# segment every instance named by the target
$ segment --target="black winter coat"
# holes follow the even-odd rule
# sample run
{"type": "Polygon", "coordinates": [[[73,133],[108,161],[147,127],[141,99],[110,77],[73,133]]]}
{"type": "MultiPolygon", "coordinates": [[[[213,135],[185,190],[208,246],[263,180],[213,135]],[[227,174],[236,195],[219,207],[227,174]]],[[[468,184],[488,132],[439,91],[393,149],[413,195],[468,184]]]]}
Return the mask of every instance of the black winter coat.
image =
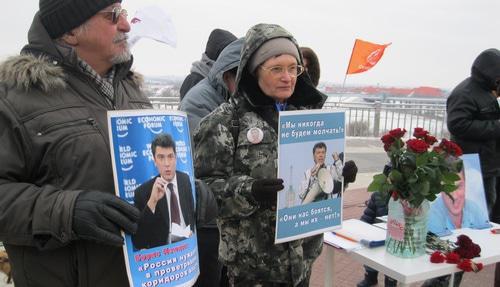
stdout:
{"type": "Polygon", "coordinates": [[[500,80],[500,51],[496,49],[489,49],[480,54],[473,63],[471,76],[460,83],[452,92],[447,100],[447,124],[453,140],[463,149],[464,153],[478,153],[480,158],[482,172],[484,177],[500,176],[500,109],[499,104],[492,92],[497,86],[496,81],[500,80]]]}

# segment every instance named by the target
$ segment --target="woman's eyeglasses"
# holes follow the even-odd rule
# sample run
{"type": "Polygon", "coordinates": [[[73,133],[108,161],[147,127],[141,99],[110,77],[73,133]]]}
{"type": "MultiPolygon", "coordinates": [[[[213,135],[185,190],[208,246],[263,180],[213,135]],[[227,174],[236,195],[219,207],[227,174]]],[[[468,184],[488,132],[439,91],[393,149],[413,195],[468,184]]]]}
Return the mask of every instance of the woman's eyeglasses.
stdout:
{"type": "Polygon", "coordinates": [[[301,65],[291,65],[293,66],[286,67],[280,66],[276,66],[270,67],[260,66],[262,69],[270,72],[272,76],[277,77],[281,76],[286,71],[290,77],[297,77],[304,72],[304,67],[301,65]]]}
{"type": "Polygon", "coordinates": [[[120,7],[115,7],[110,11],[102,11],[97,13],[106,13],[110,15],[111,15],[111,17],[110,19],[113,24],[117,24],[120,18],[120,16],[127,18],[128,14],[127,10],[120,7]]]}

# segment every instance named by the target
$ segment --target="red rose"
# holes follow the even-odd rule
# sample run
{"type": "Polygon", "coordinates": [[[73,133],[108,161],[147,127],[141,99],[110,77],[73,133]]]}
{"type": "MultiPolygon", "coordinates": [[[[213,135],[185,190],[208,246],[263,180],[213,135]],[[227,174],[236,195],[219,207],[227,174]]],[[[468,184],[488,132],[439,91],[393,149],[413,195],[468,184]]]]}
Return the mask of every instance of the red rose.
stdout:
{"type": "Polygon", "coordinates": [[[405,129],[397,128],[395,129],[394,129],[390,131],[389,132],[390,135],[395,138],[402,138],[406,132],[406,130],[405,129]]]}
{"type": "Polygon", "coordinates": [[[483,268],[483,264],[481,263],[475,263],[471,260],[469,259],[465,259],[458,263],[456,267],[466,272],[470,272],[473,271],[476,273],[482,270],[483,268]]]}
{"type": "Polygon", "coordinates": [[[472,240],[466,235],[462,235],[464,234],[457,236],[457,241],[455,243],[457,246],[467,248],[473,244],[472,240]]]}
{"type": "Polygon", "coordinates": [[[430,261],[433,263],[443,263],[446,259],[446,257],[442,252],[438,251],[434,251],[431,255],[430,257],[430,261]]]}
{"type": "Polygon", "coordinates": [[[424,141],[425,139],[425,141],[428,145],[432,145],[437,142],[437,140],[434,136],[428,135],[426,135],[424,141]]]}
{"type": "Polygon", "coordinates": [[[423,128],[418,127],[414,129],[414,131],[413,135],[415,138],[422,139],[426,136],[427,136],[429,132],[423,129],[423,128]]]}
{"type": "Polygon", "coordinates": [[[460,157],[463,153],[462,149],[457,144],[453,142],[450,142],[451,147],[452,151],[451,154],[457,157],[460,157]]]}
{"type": "Polygon", "coordinates": [[[468,236],[464,235],[461,235],[457,237],[457,241],[454,243],[458,246],[454,251],[457,253],[463,258],[470,259],[480,256],[481,249],[479,245],[474,243],[468,236]]]}
{"type": "Polygon", "coordinates": [[[471,249],[473,252],[473,257],[471,258],[478,257],[479,257],[481,252],[481,249],[479,245],[477,244],[473,244],[473,247],[472,245],[471,249]]]}
{"type": "Polygon", "coordinates": [[[460,262],[460,255],[455,252],[450,252],[446,254],[446,262],[452,264],[456,264],[460,262]]]}
{"type": "Polygon", "coordinates": [[[391,144],[384,144],[384,149],[386,152],[390,151],[391,144]]]}
{"type": "Polygon", "coordinates": [[[417,153],[422,153],[426,152],[429,146],[425,141],[418,139],[411,139],[406,142],[408,148],[417,153]]]}
{"type": "Polygon", "coordinates": [[[481,249],[478,244],[472,243],[467,247],[460,247],[457,253],[459,253],[460,254],[462,258],[471,259],[480,256],[481,249]]]}
{"type": "Polygon", "coordinates": [[[455,143],[446,139],[442,139],[442,140],[439,146],[445,151],[448,153],[457,157],[461,156],[463,153],[462,149],[455,143]]]}
{"type": "Polygon", "coordinates": [[[473,270],[472,267],[472,261],[469,259],[465,259],[458,263],[456,267],[466,272],[469,272],[473,270]]]}
{"type": "Polygon", "coordinates": [[[390,134],[386,134],[381,137],[381,141],[385,144],[391,144],[393,143],[395,139],[390,134]]]}

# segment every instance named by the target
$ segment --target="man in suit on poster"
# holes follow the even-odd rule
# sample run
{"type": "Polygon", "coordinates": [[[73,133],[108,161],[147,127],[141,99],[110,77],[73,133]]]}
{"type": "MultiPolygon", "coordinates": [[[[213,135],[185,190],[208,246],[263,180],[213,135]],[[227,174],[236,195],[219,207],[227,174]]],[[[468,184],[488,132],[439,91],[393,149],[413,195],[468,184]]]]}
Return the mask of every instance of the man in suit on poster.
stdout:
{"type": "Polygon", "coordinates": [[[175,242],[190,236],[192,231],[194,231],[195,217],[194,203],[189,176],[185,173],[176,170],[176,154],[175,143],[171,136],[167,134],[160,134],[151,142],[151,148],[155,166],[158,171],[158,175],[144,183],[135,190],[134,201],[135,206],[141,211],[137,232],[132,237],[133,244],[136,249],[147,249],[175,242]],[[176,230],[184,231],[188,230],[189,235],[184,232],[176,233],[176,230]]]}

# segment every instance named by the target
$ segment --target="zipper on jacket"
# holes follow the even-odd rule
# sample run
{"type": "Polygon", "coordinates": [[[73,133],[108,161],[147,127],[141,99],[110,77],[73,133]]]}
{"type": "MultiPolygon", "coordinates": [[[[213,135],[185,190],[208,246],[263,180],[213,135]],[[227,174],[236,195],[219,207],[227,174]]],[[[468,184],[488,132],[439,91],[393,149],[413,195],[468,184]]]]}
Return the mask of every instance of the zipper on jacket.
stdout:
{"type": "Polygon", "coordinates": [[[80,125],[89,125],[93,127],[93,128],[97,128],[97,123],[95,119],[93,118],[89,118],[85,119],[81,119],[75,120],[68,122],[58,123],[50,125],[37,133],[37,136],[41,136],[48,133],[53,132],[53,131],[65,128],[72,127],[80,125]]]}

